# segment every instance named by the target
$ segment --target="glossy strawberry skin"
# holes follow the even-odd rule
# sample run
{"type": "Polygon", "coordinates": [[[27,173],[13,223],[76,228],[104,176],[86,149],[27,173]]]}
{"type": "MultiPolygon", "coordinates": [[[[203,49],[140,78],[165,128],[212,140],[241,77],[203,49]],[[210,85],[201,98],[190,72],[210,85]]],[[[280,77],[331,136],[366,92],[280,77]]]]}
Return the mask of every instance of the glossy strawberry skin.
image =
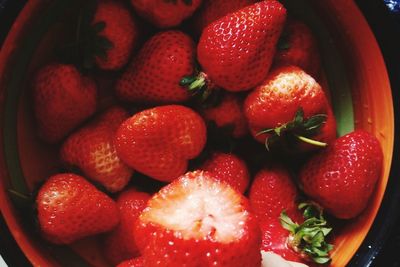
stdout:
{"type": "Polygon", "coordinates": [[[217,152],[212,155],[210,159],[206,161],[200,169],[204,170],[212,174],[215,178],[219,180],[227,183],[241,193],[245,192],[249,184],[250,179],[250,175],[245,162],[237,156],[233,154],[229,154],[217,152]]]}
{"type": "Polygon", "coordinates": [[[190,95],[186,88],[180,86],[180,82],[183,77],[193,74],[194,69],[195,47],[193,42],[189,36],[179,31],[166,31],[157,34],[146,42],[126,71],[117,83],[116,90],[117,94],[121,100],[131,102],[169,103],[174,102],[182,102],[189,99],[190,95]]]}
{"type": "Polygon", "coordinates": [[[282,167],[275,166],[273,167],[263,169],[256,174],[251,186],[249,196],[249,200],[253,211],[259,220],[273,220],[271,221],[277,220],[280,216],[281,212],[285,210],[286,212],[292,219],[297,220],[301,219],[297,206],[298,191],[287,170],[282,167]]]}
{"type": "Polygon", "coordinates": [[[238,138],[245,136],[247,134],[248,130],[247,120],[246,119],[243,112],[243,104],[239,97],[233,94],[227,94],[222,98],[221,103],[214,107],[207,108],[202,112],[204,117],[206,121],[213,121],[220,128],[233,127],[232,136],[238,138]]]}
{"type": "Polygon", "coordinates": [[[215,84],[229,91],[242,91],[251,89],[263,81],[267,75],[276,49],[275,47],[283,27],[286,17],[286,9],[278,2],[273,0],[271,1],[263,1],[244,8],[234,13],[228,15],[212,23],[205,28],[202,34],[197,48],[198,60],[204,71],[215,84]]]}
{"type": "Polygon", "coordinates": [[[106,52],[106,58],[96,57],[96,63],[101,69],[110,70],[117,70],[124,66],[128,61],[135,44],[137,42],[139,31],[136,24],[131,15],[129,9],[119,2],[107,0],[99,1],[92,24],[95,24],[100,22],[104,22],[106,26],[100,34],[112,43],[112,47],[106,52]]]}
{"type": "Polygon", "coordinates": [[[191,24],[193,25],[196,35],[200,35],[205,27],[211,23],[230,13],[232,13],[244,7],[255,3],[257,0],[203,0],[203,3],[199,9],[195,14],[191,20],[191,24]]]}
{"type": "Polygon", "coordinates": [[[51,242],[57,244],[68,244],[84,237],[108,231],[117,225],[119,221],[119,216],[117,207],[114,201],[105,194],[98,190],[82,177],[74,174],[66,173],[55,175],[49,178],[40,189],[36,201],[39,225],[44,237],[51,242]]]}
{"type": "MultiPolygon", "coordinates": [[[[326,123],[321,126],[319,133],[311,138],[318,141],[331,142],[336,138],[336,122],[333,113],[322,88],[312,77],[296,66],[283,66],[272,71],[264,82],[248,95],[244,103],[244,113],[248,121],[251,133],[259,142],[264,143],[268,135],[262,134],[258,135],[259,132],[265,129],[275,128],[293,120],[297,111],[302,107],[305,119],[318,114],[324,114],[328,115],[326,123]]],[[[310,146],[303,146],[304,150],[311,150],[310,146]]]]}
{"type": "Polygon", "coordinates": [[[171,181],[186,172],[187,166],[187,161],[196,157],[202,150],[206,141],[206,127],[204,121],[199,115],[189,108],[178,105],[168,105],[166,106],[161,106],[146,110],[136,114],[124,122],[117,132],[115,142],[118,155],[127,165],[144,174],[161,181],[171,181]]]}
{"type": "Polygon", "coordinates": [[[128,113],[123,109],[119,107],[111,107],[88,124],[69,136],[62,146],[60,154],[62,162],[68,166],[75,166],[81,169],[86,176],[91,179],[102,184],[105,188],[111,192],[115,192],[123,189],[130,179],[134,171],[121,161],[116,152],[114,141],[114,137],[117,130],[124,120],[128,118],[128,113]]]}
{"type": "Polygon", "coordinates": [[[198,8],[202,1],[203,0],[194,0],[190,1],[184,0],[169,1],[161,0],[130,0],[131,4],[138,13],[140,15],[145,18],[153,24],[160,28],[168,28],[173,27],[178,25],[186,18],[192,15],[193,12],[198,8]],[[185,2],[192,2],[188,3],[185,2]]]}
{"type": "Polygon", "coordinates": [[[138,257],[128,260],[124,261],[117,265],[117,267],[144,267],[144,262],[142,257],[138,257]]]}
{"type": "Polygon", "coordinates": [[[338,218],[345,219],[349,219],[355,217],[361,213],[366,207],[374,189],[376,183],[380,176],[382,167],[383,155],[379,141],[371,134],[363,130],[357,130],[339,138],[330,146],[316,155],[308,162],[303,167],[300,173],[300,179],[304,192],[310,197],[324,207],[326,211],[338,218]]]}
{"type": "Polygon", "coordinates": [[[39,70],[34,79],[33,84],[33,105],[36,118],[39,135],[44,142],[51,143],[56,143],[60,141],[70,132],[88,118],[96,111],[97,99],[97,91],[95,83],[89,78],[81,76],[77,69],[71,65],[54,64],[50,64],[39,70]]]}
{"type": "MultiPolygon", "coordinates": [[[[220,183],[206,172],[197,171],[186,174],[160,190],[148,203],[148,205],[139,218],[139,222],[135,229],[135,236],[144,258],[145,266],[185,266],[189,267],[206,266],[224,266],[251,267],[260,266],[261,259],[259,247],[260,237],[259,227],[255,218],[250,212],[247,199],[224,183],[220,183]],[[220,241],[213,233],[218,233],[218,229],[210,229],[210,233],[205,236],[197,232],[203,223],[203,219],[198,221],[198,228],[192,223],[186,228],[179,228],[180,230],[170,229],[154,221],[154,214],[161,214],[156,210],[164,208],[164,202],[168,206],[169,201],[181,203],[186,198],[192,201],[205,201],[195,209],[210,207],[205,198],[197,198],[195,193],[190,188],[197,187],[201,190],[208,190],[218,194],[227,194],[233,199],[221,201],[213,201],[213,206],[224,205],[218,210],[232,209],[243,214],[238,226],[242,229],[235,231],[230,229],[229,235],[241,235],[224,242],[220,241]]],[[[194,210],[179,206],[175,209],[184,215],[174,213],[170,216],[179,216],[188,220],[194,210]]],[[[207,218],[213,218],[214,213],[210,213],[207,218]]],[[[222,218],[228,220],[234,214],[222,218]]]]}
{"type": "Polygon", "coordinates": [[[294,65],[299,67],[305,71],[314,78],[318,78],[321,66],[319,52],[317,42],[310,28],[302,22],[294,19],[289,19],[283,33],[285,37],[284,44],[276,52],[274,60],[274,65],[279,66],[294,65]]]}
{"type": "MultiPolygon", "coordinates": [[[[115,265],[125,260],[128,260],[135,257],[139,257],[140,253],[137,247],[132,229],[135,225],[138,217],[145,207],[147,202],[150,198],[150,195],[144,192],[140,192],[133,188],[123,191],[118,197],[116,201],[119,210],[120,218],[120,223],[116,228],[105,237],[103,250],[106,257],[111,264],[115,265]]],[[[135,261],[139,261],[137,258],[135,261]]]]}

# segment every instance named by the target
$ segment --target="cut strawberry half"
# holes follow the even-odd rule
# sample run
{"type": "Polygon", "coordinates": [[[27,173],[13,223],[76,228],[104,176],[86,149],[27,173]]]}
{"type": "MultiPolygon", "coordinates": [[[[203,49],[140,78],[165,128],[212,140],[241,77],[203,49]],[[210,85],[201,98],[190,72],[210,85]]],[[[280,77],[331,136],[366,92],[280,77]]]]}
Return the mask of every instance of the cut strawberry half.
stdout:
{"type": "Polygon", "coordinates": [[[261,259],[260,252],[260,234],[257,223],[254,217],[249,211],[249,204],[246,198],[228,185],[214,179],[209,173],[201,171],[190,172],[163,188],[149,201],[147,206],[140,216],[135,235],[137,241],[145,260],[146,266],[260,266],[261,259]]]}

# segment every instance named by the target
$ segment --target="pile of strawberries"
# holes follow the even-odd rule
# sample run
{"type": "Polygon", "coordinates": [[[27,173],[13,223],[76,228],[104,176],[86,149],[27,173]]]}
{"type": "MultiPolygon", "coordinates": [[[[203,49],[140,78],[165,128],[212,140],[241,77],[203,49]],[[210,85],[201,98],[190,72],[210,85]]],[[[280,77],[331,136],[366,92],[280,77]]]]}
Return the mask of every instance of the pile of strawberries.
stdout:
{"type": "Polygon", "coordinates": [[[213,266],[260,267],[262,251],[276,253],[287,260],[320,263],[329,263],[332,247],[326,237],[333,230],[324,217],[323,212],[340,219],[353,219],[364,210],[380,176],[383,155],[378,140],[368,132],[359,129],[337,139],[334,114],[325,92],[318,82],[321,71],[317,45],[312,32],[305,24],[287,15],[285,7],[277,1],[230,0],[132,0],[128,3],[115,0],[99,0],[85,30],[86,36],[77,48],[84,64],[51,63],[38,70],[33,81],[33,106],[36,118],[38,134],[44,142],[60,146],[60,161],[67,172],[55,174],[47,179],[36,196],[39,226],[44,239],[56,244],[68,244],[85,237],[102,233],[101,237],[105,256],[111,264],[122,266],[213,266]],[[99,93],[99,76],[115,76],[111,101],[99,93]],[[147,40],[143,40],[143,28],[157,28],[147,40]],[[87,71],[88,66],[94,66],[95,71],[87,71]]]}

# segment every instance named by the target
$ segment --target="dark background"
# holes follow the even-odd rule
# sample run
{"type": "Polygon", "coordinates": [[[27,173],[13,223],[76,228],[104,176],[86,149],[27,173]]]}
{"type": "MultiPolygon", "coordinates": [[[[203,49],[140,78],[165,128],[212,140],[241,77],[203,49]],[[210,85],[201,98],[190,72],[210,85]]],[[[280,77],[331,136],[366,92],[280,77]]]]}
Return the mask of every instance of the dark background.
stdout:
{"type": "MultiPolygon", "coordinates": [[[[400,174],[399,176],[400,153],[399,144],[400,140],[396,140],[392,170],[386,194],[380,210],[372,228],[366,239],[349,265],[349,267],[400,267],[400,229],[399,224],[400,204],[400,174]]],[[[400,137],[399,130],[400,82],[400,0],[355,0],[365,15],[381,47],[388,69],[391,82],[396,114],[396,136],[400,137]]],[[[0,254],[10,267],[27,267],[31,266],[11,236],[5,223],[1,215],[0,217],[0,254]]],[[[26,1],[24,0],[0,0],[0,44],[2,43],[13,21],[26,1]]]]}

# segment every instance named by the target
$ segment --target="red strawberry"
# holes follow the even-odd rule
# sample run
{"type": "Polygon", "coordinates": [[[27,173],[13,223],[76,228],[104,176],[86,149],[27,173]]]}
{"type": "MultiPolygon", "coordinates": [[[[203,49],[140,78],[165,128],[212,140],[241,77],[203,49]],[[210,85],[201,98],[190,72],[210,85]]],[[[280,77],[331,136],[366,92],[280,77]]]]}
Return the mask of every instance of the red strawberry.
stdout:
{"type": "Polygon", "coordinates": [[[245,117],[243,112],[242,101],[236,95],[232,94],[226,94],[222,99],[221,103],[214,107],[206,108],[203,113],[204,118],[208,121],[214,121],[218,127],[222,128],[227,127],[233,127],[232,135],[237,138],[243,137],[248,132],[247,121],[245,117]]]}
{"type": "MultiPolygon", "coordinates": [[[[331,259],[329,253],[333,249],[333,245],[326,243],[327,236],[333,229],[327,226],[327,222],[323,216],[321,208],[310,203],[303,203],[299,205],[299,209],[304,209],[304,221],[301,225],[292,221],[285,212],[282,212],[279,218],[261,219],[260,224],[262,235],[262,244],[261,249],[266,252],[273,252],[281,256],[286,260],[298,262],[312,262],[320,264],[328,263],[331,259]]],[[[314,264],[309,266],[315,266],[314,264]]]]}
{"type": "Polygon", "coordinates": [[[294,65],[301,68],[313,77],[317,79],[320,69],[320,59],[317,42],[311,30],[303,22],[292,19],[287,22],[278,47],[274,60],[275,65],[279,66],[288,65],[294,65]]]}
{"type": "Polygon", "coordinates": [[[51,176],[40,189],[36,201],[39,225],[45,238],[54,243],[59,244],[68,244],[84,237],[108,231],[117,225],[119,221],[119,216],[117,207],[114,201],[105,194],[98,190],[82,177],[74,174],[66,173],[51,176]]]}
{"type": "Polygon", "coordinates": [[[206,161],[200,169],[207,171],[213,176],[220,181],[226,182],[235,189],[241,193],[245,192],[248,186],[250,178],[250,175],[245,162],[237,156],[233,154],[218,153],[214,153],[210,159],[206,161]]]}
{"type": "Polygon", "coordinates": [[[189,267],[210,266],[260,267],[261,262],[260,247],[260,235],[257,222],[249,210],[249,204],[246,198],[224,183],[217,182],[208,172],[197,171],[190,172],[163,188],[149,200],[148,205],[139,217],[139,222],[135,230],[135,236],[144,258],[145,266],[185,266],[189,267]]]}
{"type": "Polygon", "coordinates": [[[269,252],[273,252],[279,255],[286,260],[298,262],[302,262],[303,260],[299,253],[295,252],[289,245],[288,242],[290,234],[287,230],[283,228],[278,218],[273,219],[275,220],[269,219],[271,220],[263,220],[260,222],[260,226],[262,234],[262,241],[261,250],[269,252]]]}
{"type": "MultiPolygon", "coordinates": [[[[275,141],[280,140],[291,149],[294,146],[298,146],[299,141],[303,141],[314,145],[323,146],[335,139],[336,133],[336,126],[334,118],[324,92],[321,87],[314,79],[299,68],[294,66],[285,66],[277,69],[271,72],[265,81],[247,96],[244,105],[244,112],[249,124],[251,132],[256,139],[261,142],[266,142],[267,147],[275,141]]],[[[302,146],[302,150],[310,150],[313,146],[302,146]]]]}
{"type": "Polygon", "coordinates": [[[161,28],[166,28],[176,26],[180,24],[184,19],[192,15],[194,11],[198,8],[202,1],[203,0],[130,0],[132,5],[138,13],[140,15],[155,25],[161,28]]]}
{"type": "Polygon", "coordinates": [[[76,166],[80,168],[87,177],[102,184],[108,190],[112,192],[121,190],[129,181],[134,171],[123,163],[117,155],[114,143],[114,139],[115,133],[124,120],[128,118],[128,113],[120,107],[113,107],[106,111],[89,124],[80,129],[67,138],[61,149],[61,158],[64,163],[71,166],[76,166]]]}
{"type": "Polygon", "coordinates": [[[277,221],[282,211],[286,211],[288,215],[298,222],[301,222],[302,217],[297,208],[297,202],[298,194],[296,186],[292,180],[287,170],[281,167],[272,167],[270,168],[261,170],[256,175],[250,189],[249,200],[253,211],[259,220],[273,221],[273,222],[277,221]]]}
{"type": "Polygon", "coordinates": [[[212,23],[205,28],[201,36],[198,46],[198,60],[204,71],[215,84],[229,91],[239,91],[248,90],[261,83],[267,75],[275,53],[275,47],[281,33],[286,17],[286,11],[282,4],[273,0],[271,1],[263,1],[244,8],[234,13],[228,15],[212,23]]]}
{"type": "Polygon", "coordinates": [[[204,121],[199,115],[189,108],[177,105],[171,105],[157,107],[143,111],[134,115],[123,123],[117,132],[116,137],[116,147],[119,157],[127,164],[136,170],[155,179],[162,181],[171,181],[178,177],[186,172],[188,160],[196,157],[202,150],[206,141],[206,129],[204,121]]]}
{"type": "Polygon", "coordinates": [[[189,36],[179,31],[165,31],[157,34],[144,44],[144,46],[117,83],[116,91],[120,98],[125,101],[166,103],[177,102],[181,102],[189,99],[190,95],[186,88],[180,85],[180,82],[183,77],[192,74],[194,70],[195,49],[194,44],[189,36]]]}
{"type": "MultiPolygon", "coordinates": [[[[103,249],[105,255],[109,262],[115,265],[123,261],[136,257],[140,255],[134,238],[134,234],[132,230],[135,225],[137,218],[145,207],[147,202],[150,198],[149,194],[143,192],[139,192],[134,189],[129,189],[124,191],[118,196],[117,203],[120,215],[120,224],[111,232],[106,236],[103,249]]],[[[136,258],[135,261],[139,261],[136,258]]]]}
{"type": "Polygon", "coordinates": [[[40,137],[45,141],[49,143],[55,143],[60,141],[70,132],[94,113],[96,109],[97,97],[96,85],[91,79],[81,76],[77,69],[71,65],[51,64],[44,67],[38,71],[33,82],[33,92],[34,110],[37,122],[38,130],[40,137]]]}
{"type": "Polygon", "coordinates": [[[144,262],[142,257],[137,257],[139,258],[135,258],[128,260],[124,261],[117,265],[117,267],[144,267],[144,262]]]}
{"type": "Polygon", "coordinates": [[[101,48],[106,48],[102,56],[96,56],[96,63],[101,69],[110,70],[117,70],[124,66],[128,61],[134,46],[138,38],[138,28],[131,15],[129,10],[121,3],[117,1],[103,0],[98,2],[98,5],[92,23],[94,28],[98,27],[101,29],[98,33],[103,43],[99,42],[98,45],[107,46],[101,48]]]}
{"type": "Polygon", "coordinates": [[[200,35],[205,27],[209,25],[209,24],[226,15],[234,12],[244,7],[255,3],[257,0],[204,0],[202,5],[192,18],[191,23],[194,26],[194,30],[197,35],[200,35]]]}
{"type": "Polygon", "coordinates": [[[339,138],[330,146],[313,157],[302,169],[300,175],[300,179],[304,192],[320,204],[329,212],[336,217],[344,219],[352,218],[358,215],[365,209],[374,189],[375,185],[381,174],[383,156],[379,141],[371,134],[362,130],[357,130],[339,138]]]}

